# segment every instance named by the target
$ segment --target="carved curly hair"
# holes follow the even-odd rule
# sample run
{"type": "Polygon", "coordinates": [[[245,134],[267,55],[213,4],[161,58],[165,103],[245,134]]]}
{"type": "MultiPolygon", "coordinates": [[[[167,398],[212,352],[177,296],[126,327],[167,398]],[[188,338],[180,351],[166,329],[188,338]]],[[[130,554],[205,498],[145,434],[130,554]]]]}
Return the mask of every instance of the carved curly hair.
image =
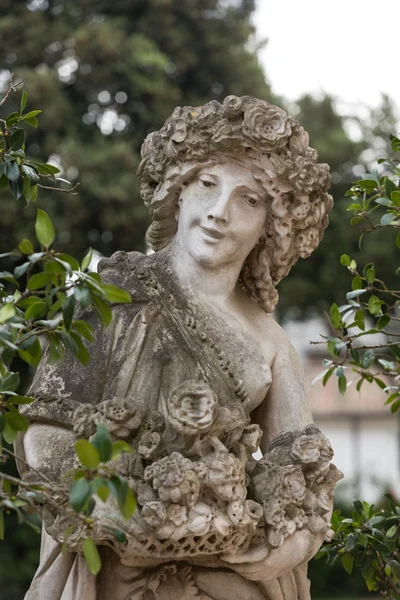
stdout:
{"type": "Polygon", "coordinates": [[[247,293],[267,312],[273,312],[278,300],[278,294],[275,287],[288,273],[299,257],[306,258],[317,248],[328,222],[328,214],[334,202],[327,192],[330,185],[329,165],[319,163],[316,151],[308,146],[309,136],[295,119],[276,106],[249,96],[242,97],[228,96],[222,104],[212,101],[201,107],[177,107],[161,129],[148,135],[142,146],[141,153],[142,158],[138,171],[141,181],[141,194],[150,211],[152,222],[147,233],[147,240],[155,251],[168,245],[176,234],[177,224],[174,215],[182,188],[206,164],[230,160],[243,162],[257,180],[261,181],[267,193],[268,213],[264,235],[246,259],[239,279],[247,293]]]}

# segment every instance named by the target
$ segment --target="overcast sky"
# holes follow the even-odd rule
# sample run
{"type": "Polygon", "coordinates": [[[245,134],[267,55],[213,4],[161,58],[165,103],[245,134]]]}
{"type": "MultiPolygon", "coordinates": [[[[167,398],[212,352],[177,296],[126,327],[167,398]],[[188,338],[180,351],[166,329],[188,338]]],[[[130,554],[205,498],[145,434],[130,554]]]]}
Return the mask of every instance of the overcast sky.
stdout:
{"type": "Polygon", "coordinates": [[[400,0],[257,0],[257,9],[253,18],[260,38],[268,38],[268,45],[259,53],[261,63],[274,92],[293,100],[308,92],[315,94],[322,91],[335,95],[356,111],[360,104],[378,105],[381,92],[389,94],[400,108],[399,46],[400,0]]]}

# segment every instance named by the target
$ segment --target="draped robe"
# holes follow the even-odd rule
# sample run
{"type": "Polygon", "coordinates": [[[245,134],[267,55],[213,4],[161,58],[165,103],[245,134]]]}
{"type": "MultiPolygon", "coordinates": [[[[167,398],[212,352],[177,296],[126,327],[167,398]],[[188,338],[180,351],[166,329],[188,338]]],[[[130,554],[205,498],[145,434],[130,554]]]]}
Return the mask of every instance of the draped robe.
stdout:
{"type": "MultiPolygon", "coordinates": [[[[137,253],[118,253],[100,265],[103,281],[117,285],[131,292],[132,304],[114,306],[112,324],[105,330],[96,324],[95,315],[89,311],[85,317],[96,330],[95,340],[90,347],[91,361],[88,367],[83,367],[71,356],[66,356],[62,364],[51,365],[46,355],[38,368],[30,393],[38,400],[22,409],[32,425],[40,426],[48,460],[43,468],[46,475],[55,479],[68,467],[71,450],[62,447],[67,439],[71,449],[74,440],[72,429],[84,435],[85,419],[80,431],[76,416],[83,405],[98,406],[108,399],[122,398],[147,421],[156,412],[164,412],[166,400],[174,389],[187,380],[205,380],[218,398],[219,405],[235,413],[246,423],[251,423],[246,404],[248,400],[242,383],[226,365],[228,358],[209,338],[209,331],[203,328],[187,299],[180,292],[167,269],[157,255],[145,257],[137,253]],[[61,436],[54,435],[49,426],[58,426],[61,436]]],[[[25,600],[183,600],[191,598],[219,600],[308,600],[310,596],[306,562],[279,578],[251,581],[234,572],[215,555],[211,561],[206,562],[188,557],[145,565],[123,564],[115,550],[98,542],[103,564],[102,570],[96,577],[90,574],[80,552],[61,553],[61,544],[43,528],[40,564],[25,600]]],[[[161,437],[160,454],[183,451],[183,440],[167,427],[161,437]]],[[[17,442],[17,452],[28,463],[35,463],[36,444],[24,443],[22,435],[17,442]]],[[[143,460],[136,452],[130,467],[133,476],[143,474],[143,460]]],[[[19,466],[22,477],[29,477],[29,469],[20,461],[19,466]]]]}

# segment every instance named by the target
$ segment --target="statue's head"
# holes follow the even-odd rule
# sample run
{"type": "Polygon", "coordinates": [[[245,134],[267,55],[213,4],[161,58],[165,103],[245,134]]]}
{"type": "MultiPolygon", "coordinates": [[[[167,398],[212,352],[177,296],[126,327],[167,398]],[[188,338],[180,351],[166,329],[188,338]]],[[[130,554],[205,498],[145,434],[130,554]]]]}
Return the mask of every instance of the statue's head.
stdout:
{"type": "Polygon", "coordinates": [[[218,252],[235,252],[240,244],[244,262],[239,279],[249,296],[256,300],[266,312],[272,312],[277,302],[278,296],[275,286],[290,270],[299,257],[306,258],[317,248],[328,222],[327,215],[333,204],[332,198],[327,192],[330,184],[329,165],[319,163],[316,151],[308,146],[308,135],[295,119],[276,106],[249,96],[242,97],[228,96],[222,105],[214,100],[201,107],[177,107],[161,129],[148,135],[142,147],[142,159],[138,173],[142,180],[141,194],[150,211],[152,222],[147,233],[147,239],[153,249],[158,250],[167,246],[177,233],[178,225],[185,235],[190,235],[190,219],[198,219],[201,236],[197,248],[203,260],[218,260],[218,252]],[[231,235],[219,238],[232,214],[236,222],[231,235]],[[233,199],[227,202],[225,196],[230,193],[233,199]]]}

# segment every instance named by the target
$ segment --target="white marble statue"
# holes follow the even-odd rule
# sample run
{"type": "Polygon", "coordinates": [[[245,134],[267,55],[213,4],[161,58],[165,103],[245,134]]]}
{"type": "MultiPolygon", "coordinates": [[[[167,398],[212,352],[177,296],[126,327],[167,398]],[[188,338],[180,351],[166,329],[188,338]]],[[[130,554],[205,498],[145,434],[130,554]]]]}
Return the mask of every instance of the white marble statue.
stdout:
{"type": "MultiPolygon", "coordinates": [[[[104,567],[96,577],[90,575],[80,552],[86,529],[79,526],[68,540],[68,552],[60,553],[66,527],[65,518],[48,507],[43,512],[44,525],[40,566],[25,600],[309,600],[307,562],[331,534],[329,523],[334,487],[341,474],[330,462],[333,452],[329,442],[314,425],[305,398],[302,368],[286,335],[270,314],[279,300],[275,285],[286,276],[298,258],[307,258],[320,242],[333,201],[329,193],[329,169],[308,145],[308,136],[296,120],[279,108],[251,97],[229,97],[221,104],[213,101],[200,108],[178,107],[159,132],[150,133],[143,145],[140,169],[143,197],[152,217],[147,240],[156,251],[153,255],[119,252],[99,264],[102,278],[131,292],[132,305],[114,305],[112,325],[105,331],[98,330],[87,369],[68,356],[62,365],[50,365],[45,358],[39,368],[30,393],[38,400],[22,409],[32,423],[17,447],[21,457],[56,483],[73,464],[73,445],[78,437],[90,437],[99,422],[104,422],[114,439],[125,439],[135,451],[119,458],[118,471],[127,478],[139,502],[133,519],[125,522],[111,503],[97,503],[93,536],[99,547],[104,567]],[[128,543],[118,544],[106,527],[116,525],[127,533],[128,543]],[[252,456],[260,446],[264,457],[258,463],[252,456]]],[[[29,479],[31,471],[21,464],[22,475],[29,479]]],[[[85,316],[97,327],[90,311],[85,316]]]]}

